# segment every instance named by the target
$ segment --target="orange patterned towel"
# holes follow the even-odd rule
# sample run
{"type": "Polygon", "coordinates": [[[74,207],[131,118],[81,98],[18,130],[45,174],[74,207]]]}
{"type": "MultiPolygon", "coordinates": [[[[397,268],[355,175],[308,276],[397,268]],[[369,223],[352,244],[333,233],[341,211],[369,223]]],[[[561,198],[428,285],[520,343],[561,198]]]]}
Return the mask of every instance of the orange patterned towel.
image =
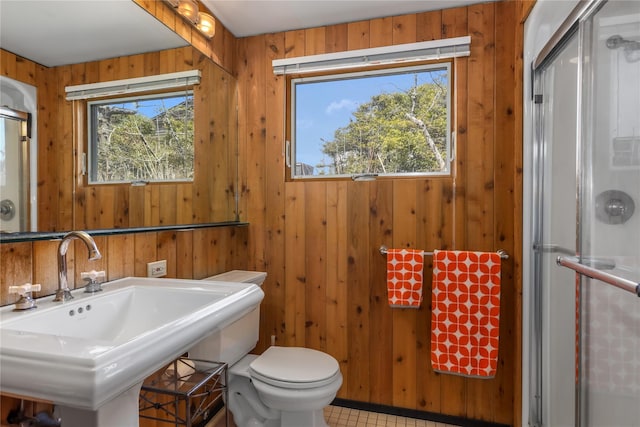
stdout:
{"type": "Polygon", "coordinates": [[[389,249],[387,252],[387,277],[388,299],[390,307],[413,308],[419,308],[422,301],[423,271],[424,259],[423,250],[399,249],[389,249]]]}
{"type": "Polygon", "coordinates": [[[495,253],[460,251],[434,251],[434,260],[432,292],[431,359],[434,371],[452,373],[472,377],[490,378],[496,375],[498,356],[500,303],[501,260],[499,254],[495,253]]]}

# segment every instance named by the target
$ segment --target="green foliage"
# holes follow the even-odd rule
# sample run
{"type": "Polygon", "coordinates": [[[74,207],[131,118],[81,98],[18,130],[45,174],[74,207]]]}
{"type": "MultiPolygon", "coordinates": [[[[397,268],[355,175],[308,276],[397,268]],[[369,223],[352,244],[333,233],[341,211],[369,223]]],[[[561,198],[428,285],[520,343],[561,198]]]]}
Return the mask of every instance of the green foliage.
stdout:
{"type": "Polygon", "coordinates": [[[100,106],[97,115],[97,171],[94,171],[96,180],[100,182],[127,181],[151,181],[193,179],[194,150],[193,105],[190,97],[189,100],[169,109],[164,107],[159,108],[156,115],[151,118],[139,113],[135,109],[131,110],[108,105],[100,106]]]}
{"type": "MultiPolygon", "coordinates": [[[[335,131],[333,140],[323,142],[323,153],[331,159],[332,174],[387,173],[437,172],[446,168],[447,108],[447,86],[441,79],[435,78],[433,83],[415,85],[406,92],[401,91],[376,95],[368,102],[360,105],[353,114],[349,124],[335,131]]],[[[319,169],[327,165],[318,165],[319,169]]]]}

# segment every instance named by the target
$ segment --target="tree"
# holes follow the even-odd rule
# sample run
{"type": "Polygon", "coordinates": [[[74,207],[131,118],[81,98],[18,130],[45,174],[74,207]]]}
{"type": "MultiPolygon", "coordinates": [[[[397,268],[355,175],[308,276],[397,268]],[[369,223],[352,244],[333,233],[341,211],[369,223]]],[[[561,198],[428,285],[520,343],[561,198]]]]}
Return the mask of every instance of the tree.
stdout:
{"type": "Polygon", "coordinates": [[[169,180],[193,178],[194,151],[193,136],[193,105],[191,98],[171,108],[160,107],[157,114],[152,118],[139,113],[135,108],[129,109],[108,105],[100,106],[97,116],[97,165],[96,180],[101,182],[148,180],[169,180]]]}
{"type": "Polygon", "coordinates": [[[409,90],[374,95],[369,102],[361,104],[353,114],[348,125],[335,131],[333,140],[323,142],[323,153],[331,159],[331,166],[335,174],[424,172],[441,171],[446,168],[445,157],[447,129],[447,86],[444,82],[445,77],[436,77],[429,83],[418,85],[416,73],[413,86],[409,90]]]}

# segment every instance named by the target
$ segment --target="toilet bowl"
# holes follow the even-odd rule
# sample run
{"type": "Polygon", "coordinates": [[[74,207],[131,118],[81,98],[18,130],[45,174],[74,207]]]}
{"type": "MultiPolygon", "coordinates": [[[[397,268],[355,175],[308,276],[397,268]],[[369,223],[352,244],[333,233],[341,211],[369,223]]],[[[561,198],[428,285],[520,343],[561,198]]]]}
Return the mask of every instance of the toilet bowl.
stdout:
{"type": "Polygon", "coordinates": [[[229,408],[234,416],[234,420],[239,427],[252,426],[326,427],[323,410],[334,398],[342,383],[342,378],[337,361],[332,357],[316,350],[296,347],[280,347],[272,346],[261,355],[247,355],[229,370],[229,408]]]}
{"type": "MultiPolygon", "coordinates": [[[[238,427],[327,427],[323,412],[325,407],[331,403],[343,382],[338,362],[332,356],[316,350],[298,347],[271,346],[261,355],[248,354],[258,341],[259,315],[252,311],[243,319],[213,334],[190,352],[191,357],[225,362],[229,365],[227,386],[228,392],[227,404],[238,427]],[[253,341],[253,345],[249,347],[248,342],[253,341]]],[[[235,270],[205,279],[206,280],[227,281],[251,283],[261,286],[266,276],[264,273],[235,270]]]]}

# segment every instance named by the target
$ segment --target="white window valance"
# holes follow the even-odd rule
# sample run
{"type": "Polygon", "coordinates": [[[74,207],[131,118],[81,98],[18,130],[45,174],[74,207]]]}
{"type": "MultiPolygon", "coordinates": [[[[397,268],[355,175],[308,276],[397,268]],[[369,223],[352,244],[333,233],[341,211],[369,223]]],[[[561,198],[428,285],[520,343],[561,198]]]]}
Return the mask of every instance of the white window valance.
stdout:
{"type": "Polygon", "coordinates": [[[66,97],[67,100],[76,100],[87,99],[148,91],[159,90],[174,88],[182,88],[199,84],[201,75],[200,70],[190,70],[187,71],[135,78],[71,86],[65,87],[66,97]]]}
{"type": "Polygon", "coordinates": [[[367,66],[371,66],[420,61],[445,59],[470,55],[470,36],[459,37],[421,42],[339,52],[291,58],[272,60],[274,74],[278,75],[289,74],[297,74],[344,69],[367,66]]]}

